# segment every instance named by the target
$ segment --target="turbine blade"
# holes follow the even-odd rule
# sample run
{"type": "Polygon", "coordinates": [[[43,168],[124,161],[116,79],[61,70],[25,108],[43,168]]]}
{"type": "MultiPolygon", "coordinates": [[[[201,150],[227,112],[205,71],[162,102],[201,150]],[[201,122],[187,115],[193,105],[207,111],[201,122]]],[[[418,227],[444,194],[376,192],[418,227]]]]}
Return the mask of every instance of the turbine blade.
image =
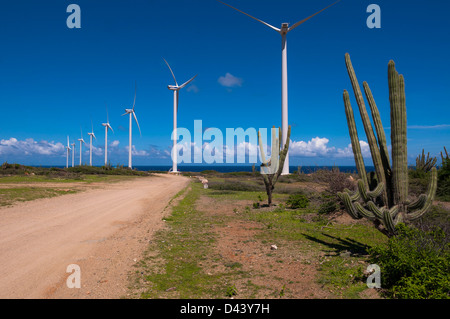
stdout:
{"type": "Polygon", "coordinates": [[[136,116],[135,112],[133,112],[133,115],[136,122],[141,136],[142,136],[139,124],[136,116]]]}
{"type": "Polygon", "coordinates": [[[110,130],[111,129],[112,132],[114,133],[114,132],[110,124],[108,122],[107,126],[110,130]]]}
{"type": "Polygon", "coordinates": [[[183,88],[193,80],[194,80],[194,78],[198,75],[195,75],[195,76],[191,78],[191,79],[179,86],[179,89],[183,88]]]}
{"type": "Polygon", "coordinates": [[[105,104],[107,116],[107,123],[109,123],[108,110],[106,102],[105,104]]]}
{"type": "Polygon", "coordinates": [[[178,86],[175,76],[170,66],[167,61],[163,58],[163,59],[167,65],[174,79],[176,86],[178,86]]]}
{"type": "Polygon", "coordinates": [[[330,5],[317,12],[310,16],[296,23],[295,24],[288,28],[288,32],[292,30],[298,26],[302,24],[311,18],[325,10],[341,1],[339,0],[330,5]]]}
{"type": "Polygon", "coordinates": [[[134,100],[132,109],[134,110],[136,98],[136,93],[137,85],[135,81],[135,89],[134,100]]]}
{"type": "Polygon", "coordinates": [[[122,116],[127,115],[129,113],[127,112],[121,115],[122,116]]]}
{"type": "Polygon", "coordinates": [[[225,5],[226,5],[231,8],[248,16],[253,19],[269,27],[278,32],[281,30],[265,22],[250,15],[234,7],[223,2],[219,0],[216,0],[219,2],[225,5]]]}

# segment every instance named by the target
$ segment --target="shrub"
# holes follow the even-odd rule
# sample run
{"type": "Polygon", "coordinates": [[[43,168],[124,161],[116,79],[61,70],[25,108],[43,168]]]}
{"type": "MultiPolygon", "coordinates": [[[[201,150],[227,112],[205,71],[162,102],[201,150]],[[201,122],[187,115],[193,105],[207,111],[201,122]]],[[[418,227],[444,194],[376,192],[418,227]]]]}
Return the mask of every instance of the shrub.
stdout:
{"type": "Polygon", "coordinates": [[[322,203],[319,207],[318,213],[321,214],[329,214],[334,212],[338,209],[337,204],[338,203],[334,200],[329,200],[327,201],[322,203]]]}
{"type": "Polygon", "coordinates": [[[438,198],[439,199],[445,201],[450,201],[450,159],[448,158],[443,158],[442,166],[438,171],[438,180],[436,194],[438,198]]]}
{"type": "Polygon", "coordinates": [[[292,194],[294,195],[290,195],[286,203],[287,206],[292,209],[302,208],[306,208],[307,207],[309,203],[309,199],[304,195],[300,194],[292,194]]]}
{"type": "Polygon", "coordinates": [[[381,269],[381,285],[387,297],[403,299],[446,299],[450,298],[450,280],[448,274],[450,263],[449,245],[446,239],[444,232],[439,228],[424,232],[415,228],[409,227],[400,223],[397,227],[398,235],[393,237],[389,238],[387,244],[373,247],[369,249],[371,262],[378,264],[381,269]]]}

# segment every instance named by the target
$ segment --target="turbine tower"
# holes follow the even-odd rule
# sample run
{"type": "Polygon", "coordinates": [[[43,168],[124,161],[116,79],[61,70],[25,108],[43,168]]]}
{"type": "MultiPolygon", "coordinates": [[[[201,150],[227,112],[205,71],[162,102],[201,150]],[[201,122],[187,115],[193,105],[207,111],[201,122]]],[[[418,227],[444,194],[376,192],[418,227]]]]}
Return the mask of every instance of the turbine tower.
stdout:
{"type": "Polygon", "coordinates": [[[81,167],[82,163],[82,145],[83,143],[87,145],[83,138],[82,131],[81,133],[81,138],[78,139],[78,140],[80,143],[80,149],[79,164],[81,167]]]}
{"type": "Polygon", "coordinates": [[[93,138],[96,139],[95,135],[93,131],[93,125],[92,120],[91,122],[92,128],[92,132],[88,133],[88,134],[90,137],[90,166],[92,166],[92,144],[93,138]]]}
{"type": "Polygon", "coordinates": [[[107,116],[107,121],[106,123],[102,123],[103,126],[105,126],[105,166],[107,166],[107,155],[108,137],[108,129],[111,129],[112,132],[114,133],[114,132],[110,124],[109,125],[108,112],[106,108],[107,116]]]}
{"type": "Polygon", "coordinates": [[[74,142],[75,143],[71,143],[72,147],[72,167],[74,167],[74,163],[75,151],[75,147],[76,143],[74,142]]]}
{"type": "Polygon", "coordinates": [[[133,116],[139,129],[139,130],[141,136],[141,131],[139,125],[134,109],[135,108],[136,94],[136,84],[135,86],[135,92],[133,105],[132,109],[125,109],[125,113],[121,115],[123,116],[129,114],[129,159],[128,166],[131,170],[132,166],[132,118],[133,116]]]}
{"type": "Polygon", "coordinates": [[[176,147],[177,143],[177,120],[178,102],[179,90],[183,88],[193,80],[197,75],[196,75],[186,82],[181,85],[178,85],[176,79],[172,70],[170,66],[166,60],[164,58],[164,60],[168,67],[174,79],[175,83],[175,85],[168,85],[168,89],[173,91],[174,93],[173,110],[174,114],[173,121],[173,140],[172,159],[173,163],[172,172],[175,173],[177,172],[177,151],[176,147]]]}
{"type": "Polygon", "coordinates": [[[67,140],[66,153],[66,168],[70,167],[69,166],[69,154],[71,149],[70,147],[69,140],[69,136],[67,136],[67,140]]]}
{"type": "MultiPolygon", "coordinates": [[[[281,35],[282,41],[282,109],[282,138],[283,148],[286,141],[288,128],[288,90],[287,67],[287,38],[286,40],[287,33],[291,31],[311,18],[332,6],[339,2],[339,0],[321,10],[289,27],[289,23],[282,23],[281,29],[275,27],[242,11],[227,4],[219,0],[217,1],[239,12],[244,14],[253,19],[267,26],[276,31],[281,35]]],[[[287,153],[285,161],[282,172],[282,175],[286,175],[289,174],[289,153],[287,153]]]]}

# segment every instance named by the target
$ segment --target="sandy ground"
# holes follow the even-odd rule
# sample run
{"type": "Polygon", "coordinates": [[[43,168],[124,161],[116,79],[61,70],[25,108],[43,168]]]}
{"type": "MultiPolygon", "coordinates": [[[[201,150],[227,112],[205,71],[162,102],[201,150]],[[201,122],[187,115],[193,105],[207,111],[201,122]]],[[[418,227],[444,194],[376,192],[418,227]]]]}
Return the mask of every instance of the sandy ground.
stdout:
{"type": "Polygon", "coordinates": [[[167,211],[166,207],[172,197],[189,183],[189,178],[164,174],[135,180],[109,184],[79,193],[21,203],[0,209],[0,298],[55,298],[59,299],[78,298],[121,298],[127,295],[128,273],[139,258],[151,239],[154,232],[164,226],[162,218],[167,211]],[[73,270],[67,273],[67,267],[74,264],[79,267],[81,288],[69,288],[66,281],[74,276],[73,270]]]}

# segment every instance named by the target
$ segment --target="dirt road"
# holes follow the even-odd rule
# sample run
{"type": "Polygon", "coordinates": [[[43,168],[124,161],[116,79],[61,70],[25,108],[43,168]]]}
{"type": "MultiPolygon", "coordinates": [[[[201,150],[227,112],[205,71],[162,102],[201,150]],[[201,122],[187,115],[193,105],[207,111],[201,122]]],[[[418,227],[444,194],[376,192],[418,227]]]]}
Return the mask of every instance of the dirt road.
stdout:
{"type": "Polygon", "coordinates": [[[126,297],[128,272],[139,258],[151,239],[154,232],[163,226],[162,216],[168,212],[166,207],[172,197],[190,183],[188,178],[164,174],[123,182],[106,184],[102,187],[79,193],[21,203],[14,206],[0,209],[0,298],[115,298],[126,297]],[[78,265],[81,288],[68,288],[67,279],[75,276],[75,271],[67,272],[67,267],[72,264],[78,265]]]}

